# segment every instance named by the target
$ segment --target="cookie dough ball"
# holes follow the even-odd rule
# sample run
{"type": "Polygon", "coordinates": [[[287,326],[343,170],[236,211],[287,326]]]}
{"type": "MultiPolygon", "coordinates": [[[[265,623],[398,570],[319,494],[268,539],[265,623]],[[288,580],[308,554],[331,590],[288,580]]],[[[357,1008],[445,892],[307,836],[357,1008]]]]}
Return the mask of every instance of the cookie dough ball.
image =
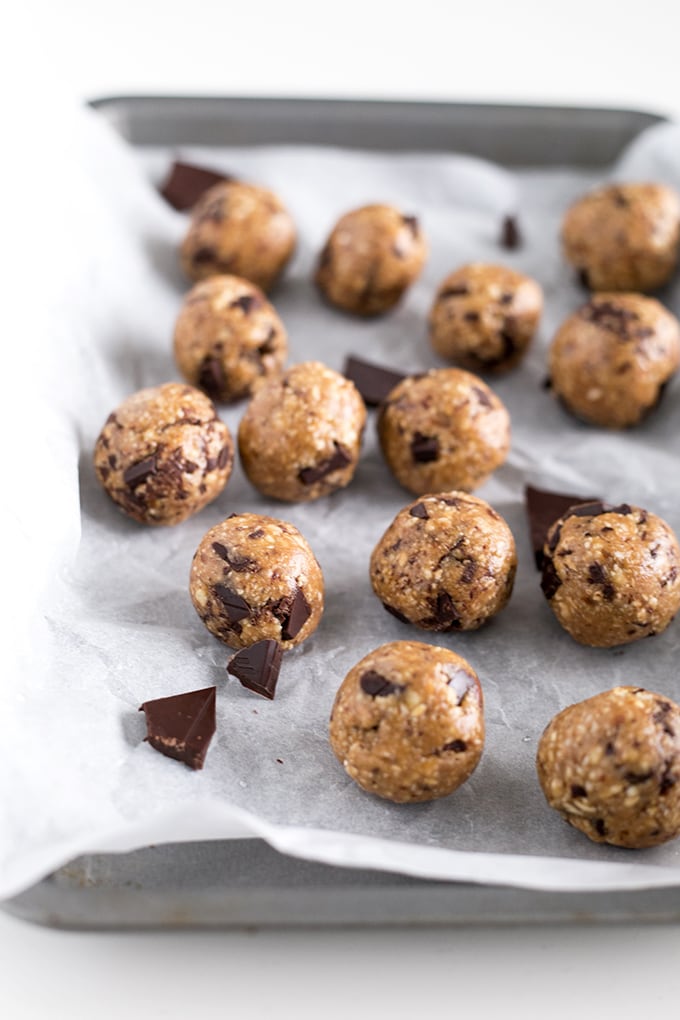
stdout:
{"type": "Polygon", "coordinates": [[[394,307],[407,289],[419,276],[427,256],[427,247],[417,219],[387,205],[370,205],[347,213],[337,222],[322,251],[315,278],[317,284],[327,299],[335,306],[361,316],[379,315],[394,307]]]}
{"type": "Polygon", "coordinates": [[[440,631],[477,629],[505,606],[511,596],[517,563],[514,537],[504,519],[483,500],[459,491],[425,496],[400,511],[374,549],[370,564],[370,578],[375,593],[387,610],[400,619],[426,630],[440,631]]]}
{"type": "Polygon", "coordinates": [[[665,384],[676,370],[680,361],[680,326],[676,318],[655,300],[634,294],[604,294],[596,295],[584,306],[565,321],[554,338],[549,354],[549,374],[552,390],[571,413],[590,424],[612,428],[623,428],[635,425],[659,402],[665,384]]]}
{"type": "Polygon", "coordinates": [[[262,379],[276,375],[281,371],[287,355],[287,333],[275,310],[258,288],[246,280],[235,276],[212,276],[196,284],[186,297],[177,319],[174,336],[174,356],[180,371],[191,384],[199,387],[214,400],[224,403],[236,401],[250,395],[262,379]]]}
{"type": "Polygon", "coordinates": [[[266,496],[284,501],[299,502],[315,500],[349,484],[357,466],[366,415],[365,404],[352,382],[318,362],[306,362],[294,366],[281,377],[263,384],[257,391],[241,420],[238,436],[239,450],[243,468],[252,485],[266,496]]]}
{"type": "Polygon", "coordinates": [[[141,523],[173,526],[195,514],[218,496],[229,478],[233,464],[233,442],[227,426],[217,417],[214,405],[202,392],[188,385],[169,383],[157,387],[140,390],[125,400],[108,418],[96,442],[94,454],[94,464],[97,477],[110,497],[126,514],[141,523]]]}
{"type": "Polygon", "coordinates": [[[378,418],[378,435],[385,460],[398,481],[406,488],[417,494],[456,490],[470,491],[480,486],[506,459],[510,445],[510,419],[504,404],[480,378],[461,369],[447,368],[405,378],[394,387],[381,407],[378,418]]]}
{"type": "Polygon", "coordinates": [[[542,313],[543,299],[541,287],[532,278],[504,267],[488,264],[474,263],[462,267],[445,278],[440,285],[429,316],[429,333],[432,346],[437,353],[471,371],[501,373],[515,367],[523,357],[532,339],[542,313]]]}
{"type": "Polygon", "coordinates": [[[199,280],[218,274],[230,273],[246,278],[267,292],[271,288],[293,254],[296,241],[295,227],[290,215],[277,196],[266,188],[231,180],[214,185],[206,191],[193,209],[190,226],[181,247],[181,260],[184,271],[190,279],[199,280]]]}
{"type": "Polygon", "coordinates": [[[570,824],[596,842],[631,848],[656,847],[680,834],[680,707],[664,696],[634,686],[619,686],[564,709],[551,720],[540,739],[536,761],[539,781],[548,803],[570,824]]]}
{"type": "Polygon", "coordinates": [[[332,749],[350,777],[366,791],[398,803],[426,801],[449,795],[470,777],[481,757],[484,740],[483,698],[479,681],[470,664],[452,651],[415,642],[402,641],[383,645],[370,653],[349,671],[337,694],[331,716],[329,732],[332,749]]]}
{"type": "Polygon", "coordinates": [[[194,555],[190,576],[190,595],[195,609],[209,631],[231,648],[241,649],[263,639],[274,639],[287,649],[299,644],[312,634],[318,626],[324,608],[324,587],[321,569],[304,537],[294,525],[266,516],[244,513],[232,515],[208,531],[194,555]]]}
{"type": "Polygon", "coordinates": [[[627,183],[602,187],[584,196],[567,211],[562,228],[562,241],[566,258],[578,271],[585,286],[595,291],[653,291],[665,284],[675,269],[680,241],[680,197],[672,188],[652,183],[627,183]]]}
{"type": "Polygon", "coordinates": [[[574,506],[549,528],[543,551],[542,590],[559,622],[578,643],[595,647],[612,647],[661,633],[669,624],[680,607],[680,548],[674,533],[667,523],[653,513],[628,504],[616,506],[595,502],[574,506]]]}

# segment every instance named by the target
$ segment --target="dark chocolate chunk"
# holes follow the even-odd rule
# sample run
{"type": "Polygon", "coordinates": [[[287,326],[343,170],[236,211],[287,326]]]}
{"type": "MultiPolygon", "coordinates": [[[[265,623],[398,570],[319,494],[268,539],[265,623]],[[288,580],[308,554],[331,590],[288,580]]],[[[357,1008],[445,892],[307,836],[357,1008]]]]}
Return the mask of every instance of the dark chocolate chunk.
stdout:
{"type": "Polygon", "coordinates": [[[127,467],[123,473],[123,480],[126,485],[133,488],[145,481],[151,475],[155,474],[157,470],[157,465],[156,456],[152,455],[127,467]]]}
{"type": "Polygon", "coordinates": [[[505,292],[500,295],[499,302],[503,306],[511,304],[514,298],[513,292],[505,292]]]}
{"type": "Polygon", "coordinates": [[[409,513],[410,516],[421,519],[430,519],[427,510],[423,502],[416,503],[410,510],[409,513]]]}
{"type": "Polygon", "coordinates": [[[293,640],[299,633],[311,614],[312,610],[307,601],[303,591],[298,587],[293,595],[289,605],[284,612],[281,622],[281,632],[284,640],[293,640]]]}
{"type": "Polygon", "coordinates": [[[161,194],[169,204],[179,211],[184,211],[193,207],[204,192],[214,185],[225,180],[233,179],[226,175],[210,170],[181,162],[175,162],[172,166],[166,179],[160,190],[161,194]]]}
{"type": "Polygon", "coordinates": [[[148,701],[142,704],[139,710],[145,713],[147,729],[146,740],[160,753],[185,763],[193,769],[202,769],[207,751],[216,727],[215,716],[216,686],[205,689],[148,701]]]}
{"type": "Polygon", "coordinates": [[[335,452],[314,466],[301,469],[298,474],[299,480],[305,485],[311,485],[324,478],[335,471],[343,468],[350,464],[352,459],[348,451],[338,442],[334,441],[335,452]]]}
{"type": "Polygon", "coordinates": [[[441,592],[437,596],[434,606],[434,619],[437,624],[453,629],[460,629],[460,618],[454,603],[450,595],[446,592],[441,592]]]}
{"type": "Polygon", "coordinates": [[[592,498],[577,496],[571,494],[552,492],[526,485],[525,492],[525,505],[529,523],[530,537],[537,569],[541,569],[543,561],[543,548],[548,531],[553,524],[574,506],[592,498]]]}
{"type": "Polygon", "coordinates": [[[282,646],[276,641],[272,639],[263,639],[246,648],[241,650],[234,655],[227,665],[227,672],[236,677],[244,687],[273,701],[274,697],[283,654],[282,646]]]}
{"type": "Polygon", "coordinates": [[[521,246],[522,240],[518,222],[515,216],[508,215],[503,218],[500,240],[500,245],[507,250],[515,250],[521,246]]]}
{"type": "Polygon", "coordinates": [[[607,835],[607,831],[603,818],[597,818],[591,821],[598,834],[603,837],[607,835]]]}
{"type": "Polygon", "coordinates": [[[578,784],[572,784],[571,789],[571,794],[572,798],[582,798],[587,796],[587,790],[582,785],[578,784]]]}
{"type": "Polygon", "coordinates": [[[222,559],[226,562],[231,569],[238,573],[249,572],[254,573],[259,572],[260,568],[259,564],[254,560],[248,557],[242,556],[231,551],[221,543],[217,542],[212,542],[212,550],[222,559]]]}
{"type": "Polygon", "coordinates": [[[472,311],[465,312],[463,317],[465,321],[471,322],[475,322],[479,321],[480,317],[480,313],[474,310],[470,310],[472,311]]]}
{"type": "Polygon", "coordinates": [[[376,406],[383,402],[394,387],[406,377],[404,373],[400,373],[349,355],[345,362],[343,374],[354,383],[367,405],[376,406]]]}
{"type": "Polygon", "coordinates": [[[588,583],[602,586],[603,592],[603,597],[608,601],[612,601],[615,595],[615,590],[612,584],[608,581],[605,569],[600,563],[591,563],[588,568],[588,583]]]}
{"type": "Polygon", "coordinates": [[[475,393],[480,404],[488,408],[492,408],[493,404],[488,391],[478,386],[473,386],[472,388],[475,393]]]}
{"type": "Polygon", "coordinates": [[[632,509],[630,505],[625,503],[617,506],[608,505],[600,500],[573,506],[563,517],[594,517],[610,513],[618,514],[626,516],[632,513],[632,509]]]}
{"type": "Polygon", "coordinates": [[[412,215],[406,215],[402,217],[403,223],[409,228],[415,238],[418,235],[419,225],[417,217],[412,215]]]}
{"type": "Polygon", "coordinates": [[[583,269],[579,269],[577,275],[577,279],[580,285],[584,288],[590,290],[590,279],[587,270],[583,269]]]}
{"type": "Polygon", "coordinates": [[[405,689],[405,685],[395,684],[376,671],[370,670],[361,675],[360,684],[362,690],[371,697],[384,697],[395,693],[399,693],[405,689]]]}
{"type": "Polygon", "coordinates": [[[547,600],[552,599],[562,583],[555,569],[552,558],[544,557],[542,567],[541,588],[547,600]]]}
{"type": "Polygon", "coordinates": [[[191,258],[192,262],[196,265],[200,265],[210,263],[215,261],[217,257],[217,253],[212,247],[205,246],[197,249],[193,254],[191,258]]]}
{"type": "Polygon", "coordinates": [[[464,740],[460,739],[454,739],[445,745],[442,749],[444,751],[450,751],[458,753],[461,753],[467,750],[467,744],[464,740]]]}
{"type": "Polygon", "coordinates": [[[221,393],[226,383],[224,369],[221,360],[216,357],[208,355],[203,360],[200,366],[198,378],[198,385],[206,394],[212,398],[217,398],[221,393]]]}
{"type": "Polygon", "coordinates": [[[638,314],[633,310],[622,306],[613,301],[595,297],[580,310],[580,316],[587,321],[591,322],[602,329],[615,333],[620,339],[626,341],[637,338],[640,327],[635,327],[639,320],[638,314]]]}
{"type": "Polygon", "coordinates": [[[652,720],[663,729],[663,732],[670,736],[675,736],[675,731],[669,724],[667,716],[671,712],[672,706],[669,702],[658,699],[655,703],[658,707],[656,712],[652,715],[652,720]]]}
{"type": "Polygon", "coordinates": [[[429,463],[437,460],[439,456],[439,442],[437,437],[433,436],[428,436],[416,431],[411,442],[411,453],[413,461],[417,463],[429,463]]]}
{"type": "Polygon", "coordinates": [[[470,292],[468,286],[464,285],[457,285],[445,288],[438,293],[437,300],[442,300],[450,297],[467,296],[470,292]]]}
{"type": "Polygon", "coordinates": [[[468,560],[465,564],[463,572],[461,576],[461,583],[471,583],[475,576],[477,568],[477,564],[472,560],[468,560]]]}
{"type": "Polygon", "coordinates": [[[654,776],[654,771],[652,770],[642,773],[637,773],[630,771],[623,772],[623,777],[628,784],[637,785],[645,782],[654,776]]]}
{"type": "Polygon", "coordinates": [[[232,302],[231,301],[230,307],[239,307],[247,316],[255,308],[260,307],[262,303],[257,295],[250,295],[246,294],[239,297],[232,302]]]}
{"type": "Polygon", "coordinates": [[[217,466],[222,469],[226,466],[229,461],[231,454],[231,450],[229,446],[225,446],[221,448],[221,449],[217,459],[217,466]]]}
{"type": "Polygon", "coordinates": [[[396,609],[388,604],[383,602],[382,604],[385,610],[401,622],[406,624],[410,623],[409,619],[396,609]]]}
{"type": "Polygon", "coordinates": [[[453,664],[447,664],[442,668],[447,676],[447,685],[453,689],[458,699],[457,704],[461,704],[467,693],[474,684],[474,679],[467,671],[453,664]]]}
{"type": "Polygon", "coordinates": [[[671,758],[665,761],[664,769],[659,784],[659,791],[662,796],[664,794],[675,785],[677,781],[676,777],[671,774],[675,760],[671,758]]]}
{"type": "Polygon", "coordinates": [[[222,583],[218,583],[213,588],[214,595],[218,598],[223,607],[230,622],[234,623],[247,618],[250,614],[250,608],[248,604],[242,597],[222,583]]]}

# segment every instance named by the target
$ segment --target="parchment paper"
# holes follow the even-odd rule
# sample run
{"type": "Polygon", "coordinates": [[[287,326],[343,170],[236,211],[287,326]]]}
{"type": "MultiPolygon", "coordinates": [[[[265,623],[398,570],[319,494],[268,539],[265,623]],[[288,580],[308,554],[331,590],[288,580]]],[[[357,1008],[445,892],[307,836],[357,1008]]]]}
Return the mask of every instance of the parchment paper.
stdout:
{"type": "MultiPolygon", "coordinates": [[[[354,153],[309,147],[133,153],[93,113],[81,113],[70,126],[69,143],[52,154],[53,202],[41,207],[41,230],[48,257],[24,294],[23,334],[9,337],[11,370],[5,379],[2,436],[5,471],[0,522],[4,539],[5,612],[0,847],[0,896],[12,894],[80,852],[130,849],[151,842],[259,835],[284,852],[343,865],[375,867],[423,876],[566,890],[674,885],[680,882],[680,841],[638,854],[592,844],[546,807],[533,769],[537,739],[552,715],[566,705],[622,682],[638,684],[679,699],[680,620],[659,637],[617,650],[580,647],[555,623],[538,587],[521,502],[525,483],[633,502],[659,513],[680,533],[680,474],[677,469],[680,385],[672,383],[658,411],[637,430],[614,435],[574,423],[543,388],[546,348],[559,322],[585,299],[560,256],[557,236],[564,208],[596,179],[578,170],[508,172],[465,156],[354,153]],[[490,626],[474,634],[427,635],[390,618],[372,594],[367,575],[369,552],[409,495],[393,481],[378,452],[371,415],[359,471],[349,489],[305,507],[267,502],[252,489],[238,467],[222,496],[198,516],[174,529],[147,529],[124,518],[99,488],[91,464],[92,446],[107,414],[134,389],[178,378],[171,354],[172,326],[187,285],[177,266],[176,248],[188,221],[160,200],[154,188],[176,156],[270,185],[282,196],[299,226],[300,245],[285,278],[272,296],[290,333],[291,362],[315,357],[340,370],[348,352],[409,371],[441,365],[428,347],[424,323],[437,283],[465,260],[498,260],[535,276],[545,288],[546,313],[532,351],[520,370],[492,384],[512,413],[513,445],[508,462],[479,493],[505,515],[517,540],[520,564],[512,603],[490,626]],[[348,779],[327,745],[327,721],[335,692],[348,669],[377,644],[404,637],[447,645],[467,657],[480,675],[486,702],[487,738],[482,762],[467,785],[446,799],[424,805],[394,806],[365,794],[348,779]],[[224,673],[230,651],[207,633],[191,606],[186,586],[191,558],[203,532],[232,511],[270,512],[296,524],[309,540],[324,570],[328,603],[321,627],[301,648],[285,657],[275,702],[257,698],[224,673]],[[335,219],[350,207],[373,201],[393,202],[420,217],[430,242],[430,258],[422,278],[396,312],[379,320],[357,321],[323,305],[309,280],[316,256],[335,219]],[[218,686],[218,730],[201,773],[163,757],[144,744],[143,700],[213,685],[218,686]],[[498,248],[501,217],[517,211],[525,245],[513,253],[498,248]]],[[[642,135],[608,176],[659,179],[680,188],[680,127],[664,126],[642,135]]],[[[662,297],[676,315],[680,310],[678,280],[662,297]]],[[[234,432],[243,407],[222,411],[234,432]]]]}

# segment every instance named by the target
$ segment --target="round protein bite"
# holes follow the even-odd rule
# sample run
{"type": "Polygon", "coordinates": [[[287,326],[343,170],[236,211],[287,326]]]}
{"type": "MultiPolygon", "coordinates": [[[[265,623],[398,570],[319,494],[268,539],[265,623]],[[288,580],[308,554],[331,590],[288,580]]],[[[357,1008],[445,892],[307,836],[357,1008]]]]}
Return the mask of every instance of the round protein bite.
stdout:
{"type": "Polygon", "coordinates": [[[169,383],[135,392],[110,414],[95,444],[94,465],[98,479],[112,500],[130,517],[144,524],[174,525],[197,513],[221,493],[231,473],[234,454],[233,442],[228,428],[217,416],[214,404],[200,391],[185,384],[169,383]]]}
{"type": "Polygon", "coordinates": [[[491,264],[473,263],[462,267],[446,277],[439,286],[429,317],[429,335],[432,346],[439,355],[475,372],[503,373],[516,366],[524,356],[538,325],[543,309],[543,290],[532,278],[505,267],[491,264]]]}
{"type": "Polygon", "coordinates": [[[370,579],[375,593],[387,610],[401,620],[431,631],[474,630],[481,626],[505,606],[511,596],[517,564],[516,550],[513,535],[503,518],[483,500],[460,491],[424,496],[399,512],[374,549],[370,563],[370,579]]]}
{"type": "Polygon", "coordinates": [[[196,284],[185,298],[176,323],[174,335],[174,352],[176,363],[187,381],[203,390],[211,399],[224,403],[234,402],[252,394],[259,381],[280,373],[287,355],[287,334],[282,322],[260,289],[246,280],[235,276],[221,275],[211,277],[196,284]]]}
{"type": "Polygon", "coordinates": [[[228,180],[216,184],[205,192],[192,210],[190,226],[181,246],[181,262],[186,275],[193,280],[200,280],[213,275],[231,273],[245,278],[268,292],[293,254],[296,242],[296,231],[292,218],[278,197],[269,189],[238,181],[228,180]]]}
{"type": "Polygon", "coordinates": [[[232,515],[209,530],[200,542],[192,561],[189,589],[194,607],[209,632],[234,649],[245,648],[262,639],[275,639],[285,650],[301,643],[316,630],[324,609],[324,587],[321,569],[308,543],[294,525],[271,517],[249,513],[232,515]]]}
{"type": "Polygon", "coordinates": [[[504,404],[480,378],[461,369],[447,368],[408,377],[394,386],[381,406],[377,422],[380,445],[387,464],[397,479],[404,487],[417,494],[454,490],[470,491],[480,486],[506,459],[510,445],[510,419],[504,404]]]}
{"type": "Polygon", "coordinates": [[[573,506],[550,527],[544,544],[541,588],[558,621],[577,642],[594,647],[614,647],[658,634],[665,630],[680,607],[680,548],[674,532],[666,522],[651,512],[626,504],[614,506],[596,502],[573,506]]]}
{"type": "Polygon", "coordinates": [[[663,388],[680,364],[680,325],[677,319],[656,300],[635,294],[595,294],[591,300],[563,323],[552,342],[549,353],[549,377],[552,390],[570,412],[587,423],[602,427],[623,428],[634,426],[656,407],[663,395],[663,388]]]}
{"type": "Polygon", "coordinates": [[[427,256],[427,245],[416,217],[403,214],[393,206],[376,204],[363,207],[345,214],[335,225],[320,255],[315,281],[329,302],[339,308],[361,316],[372,316],[386,312],[398,303],[407,289],[419,276],[427,256]]]}
{"type": "Polygon", "coordinates": [[[482,691],[476,674],[468,662],[450,650],[417,642],[401,641],[383,645],[370,653],[349,671],[337,693],[330,720],[329,732],[331,747],[350,777],[367,792],[398,803],[426,801],[447,796],[467,780],[479,762],[484,745],[484,724],[482,691]]]}
{"type": "Polygon", "coordinates": [[[656,847],[680,834],[680,707],[664,696],[639,687],[619,686],[565,708],[550,721],[539,742],[536,763],[539,781],[548,803],[571,825],[596,842],[631,848],[656,847]]]}
{"type": "Polygon", "coordinates": [[[680,196],[671,188],[656,183],[620,183],[598,188],[581,198],[569,208],[563,220],[562,240],[565,257],[578,272],[584,285],[595,291],[654,291],[667,282],[676,267],[680,242],[680,196]]]}
{"type": "Polygon", "coordinates": [[[318,362],[306,362],[295,365],[282,376],[261,385],[248,406],[239,426],[238,441],[242,466],[250,482],[265,496],[288,502],[301,502],[315,500],[349,484],[357,467],[366,416],[365,405],[356,387],[349,380],[318,362]]]}

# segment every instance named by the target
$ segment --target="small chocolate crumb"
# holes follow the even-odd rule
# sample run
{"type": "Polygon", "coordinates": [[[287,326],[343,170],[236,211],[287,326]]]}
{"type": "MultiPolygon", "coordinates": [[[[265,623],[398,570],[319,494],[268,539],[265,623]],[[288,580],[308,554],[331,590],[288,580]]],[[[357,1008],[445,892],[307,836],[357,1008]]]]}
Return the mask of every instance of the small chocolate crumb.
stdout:
{"type": "Polygon", "coordinates": [[[579,784],[572,784],[571,789],[571,794],[572,798],[580,798],[587,797],[587,791],[585,787],[579,784]]]}
{"type": "Polygon", "coordinates": [[[416,431],[411,442],[411,453],[413,461],[417,463],[427,463],[435,461],[439,458],[439,442],[437,437],[424,435],[418,431],[416,431]]]}
{"type": "Polygon", "coordinates": [[[415,238],[418,235],[419,225],[417,217],[412,215],[406,215],[402,217],[403,223],[407,226],[415,238]]]}
{"type": "Polygon", "coordinates": [[[395,693],[399,693],[405,690],[405,685],[395,684],[376,671],[370,670],[361,675],[360,684],[362,690],[371,697],[384,697],[395,693]]]}
{"type": "Polygon", "coordinates": [[[512,215],[508,215],[503,218],[500,240],[500,246],[508,250],[515,250],[520,247],[522,243],[522,239],[517,218],[512,215]]]}
{"type": "Polygon", "coordinates": [[[149,476],[155,474],[157,470],[157,465],[156,456],[152,455],[127,467],[123,473],[123,481],[128,487],[133,488],[146,481],[149,476]]]}
{"type": "Polygon", "coordinates": [[[246,648],[241,650],[234,655],[227,665],[227,672],[236,677],[244,687],[270,700],[274,699],[283,653],[282,646],[276,641],[272,639],[263,639],[246,648]]]}

